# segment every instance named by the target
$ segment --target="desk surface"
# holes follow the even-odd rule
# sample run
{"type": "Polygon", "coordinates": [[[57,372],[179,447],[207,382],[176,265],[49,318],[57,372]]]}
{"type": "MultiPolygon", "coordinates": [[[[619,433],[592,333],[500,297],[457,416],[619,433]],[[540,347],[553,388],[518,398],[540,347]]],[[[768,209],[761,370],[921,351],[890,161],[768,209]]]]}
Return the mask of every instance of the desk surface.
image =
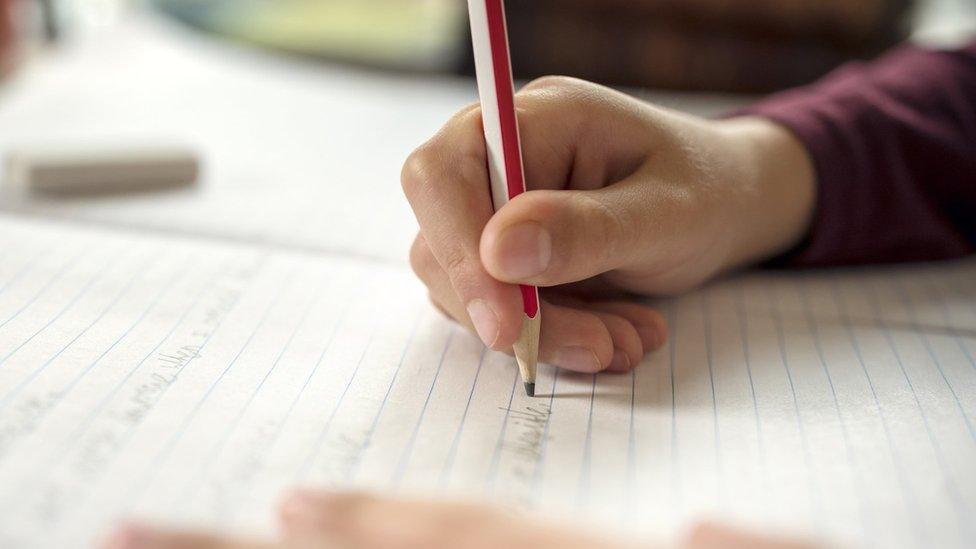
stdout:
{"type": "MultiPolygon", "coordinates": [[[[414,220],[398,186],[402,161],[458,109],[476,100],[475,82],[465,78],[396,75],[278,57],[217,42],[161,20],[138,18],[86,38],[67,48],[44,55],[18,76],[0,96],[0,153],[22,143],[142,141],[160,137],[190,142],[203,153],[204,175],[199,187],[174,192],[115,197],[48,199],[6,191],[3,206],[17,211],[156,230],[175,231],[300,248],[358,254],[377,258],[403,260],[414,232],[414,220]]],[[[742,103],[741,99],[713,96],[644,93],[648,99],[701,114],[717,113],[742,103]]]]}

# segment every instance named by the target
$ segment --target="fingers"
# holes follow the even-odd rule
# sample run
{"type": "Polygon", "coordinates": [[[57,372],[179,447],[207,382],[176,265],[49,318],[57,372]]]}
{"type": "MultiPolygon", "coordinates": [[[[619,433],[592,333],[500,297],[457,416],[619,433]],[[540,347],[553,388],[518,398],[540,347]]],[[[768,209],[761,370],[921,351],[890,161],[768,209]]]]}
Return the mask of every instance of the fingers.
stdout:
{"type": "Polygon", "coordinates": [[[386,549],[424,547],[493,547],[498,540],[495,533],[502,522],[497,513],[472,506],[427,502],[414,502],[382,499],[362,494],[345,494],[299,491],[286,497],[280,508],[281,529],[284,540],[292,544],[313,545],[315,540],[328,540],[337,546],[361,549],[381,548],[386,549]]]}
{"type": "Polygon", "coordinates": [[[523,312],[521,295],[517,287],[500,282],[489,275],[481,263],[479,245],[482,230],[493,213],[489,190],[485,151],[478,112],[460,113],[439,135],[412,154],[405,165],[402,174],[403,189],[415,213],[432,257],[447,274],[452,288],[463,305],[468,319],[486,345],[498,349],[510,348],[519,335],[523,312]]]}
{"type": "Polygon", "coordinates": [[[679,247],[692,232],[682,230],[694,213],[678,191],[670,191],[665,183],[651,185],[633,178],[593,191],[535,191],[527,193],[510,202],[488,222],[480,241],[480,255],[488,273],[499,280],[547,287],[580,281],[612,271],[640,268],[655,264],[668,265],[668,253],[679,247]]]}
{"type": "Polygon", "coordinates": [[[595,301],[588,304],[590,308],[623,317],[629,321],[638,334],[645,352],[659,349],[666,343],[668,335],[667,323],[660,313],[649,307],[626,301],[595,301]]]}
{"type": "Polygon", "coordinates": [[[101,549],[271,549],[278,546],[235,541],[212,535],[199,533],[164,530],[141,525],[132,524],[119,527],[108,536],[104,542],[100,545],[101,549]]]}
{"type": "MultiPolygon", "coordinates": [[[[556,296],[557,302],[543,299],[542,310],[543,323],[540,344],[540,360],[565,369],[586,373],[605,371],[626,372],[638,364],[645,353],[658,349],[666,338],[666,328],[662,317],[645,306],[623,302],[579,302],[556,296]]],[[[413,252],[415,271],[430,290],[431,298],[435,305],[449,316],[472,329],[467,313],[454,292],[446,273],[425,249],[424,240],[418,239],[413,252]]]]}
{"type": "Polygon", "coordinates": [[[540,361],[569,370],[589,374],[601,372],[609,367],[614,358],[614,341],[610,330],[601,318],[592,312],[553,304],[544,301],[542,305],[542,326],[540,342],[540,361]]]}
{"type": "Polygon", "coordinates": [[[717,524],[704,523],[695,527],[681,548],[686,549],[815,549],[815,545],[784,539],[776,539],[763,536],[759,536],[717,524]]]}
{"type": "Polygon", "coordinates": [[[329,542],[328,547],[340,547],[346,549],[401,549],[422,547],[428,549],[492,549],[500,547],[534,549],[580,549],[598,547],[612,548],[616,545],[571,529],[561,528],[519,518],[490,507],[446,502],[392,500],[360,494],[341,494],[299,491],[289,496],[283,502],[280,513],[283,536],[286,542],[303,547],[323,547],[323,542],[329,542]]]}
{"type": "Polygon", "coordinates": [[[644,355],[643,343],[633,324],[622,317],[604,312],[594,312],[595,316],[602,321],[610,334],[614,349],[612,357],[606,368],[607,372],[620,373],[628,372],[641,361],[644,355]]]}
{"type": "Polygon", "coordinates": [[[418,235],[413,244],[410,254],[410,261],[412,269],[419,279],[427,286],[431,300],[438,309],[443,313],[477,334],[484,341],[486,337],[481,337],[462,301],[455,291],[447,272],[435,258],[423,235],[418,235]]]}

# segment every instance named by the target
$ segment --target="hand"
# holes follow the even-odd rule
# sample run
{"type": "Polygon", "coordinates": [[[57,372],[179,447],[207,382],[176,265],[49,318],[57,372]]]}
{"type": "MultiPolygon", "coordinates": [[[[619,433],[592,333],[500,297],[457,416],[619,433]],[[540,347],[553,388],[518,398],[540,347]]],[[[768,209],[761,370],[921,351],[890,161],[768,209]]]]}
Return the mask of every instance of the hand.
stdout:
{"type": "Polygon", "coordinates": [[[793,247],[805,235],[814,206],[814,172],[804,147],[785,129],[762,119],[705,120],[655,107],[600,86],[567,78],[545,78],[529,84],[516,97],[529,191],[492,215],[480,110],[474,105],[456,115],[437,135],[411,155],[403,170],[402,185],[422,228],[411,251],[411,262],[439,309],[474,331],[492,348],[507,351],[520,334],[523,304],[515,283],[544,286],[541,361],[581,372],[627,371],[666,340],[666,326],[661,316],[644,306],[619,298],[627,293],[646,295],[674,294],[688,290],[725,271],[775,256],[793,247]]]}
{"type": "MultiPolygon", "coordinates": [[[[297,492],[286,499],[280,509],[280,540],[273,543],[238,541],[205,534],[162,530],[144,526],[130,525],[119,528],[109,536],[101,549],[484,549],[631,549],[661,547],[626,543],[585,534],[573,529],[529,520],[497,509],[475,505],[380,499],[364,495],[297,492]]],[[[717,526],[705,525],[696,528],[680,549],[812,549],[809,545],[754,536],[717,526]]]]}

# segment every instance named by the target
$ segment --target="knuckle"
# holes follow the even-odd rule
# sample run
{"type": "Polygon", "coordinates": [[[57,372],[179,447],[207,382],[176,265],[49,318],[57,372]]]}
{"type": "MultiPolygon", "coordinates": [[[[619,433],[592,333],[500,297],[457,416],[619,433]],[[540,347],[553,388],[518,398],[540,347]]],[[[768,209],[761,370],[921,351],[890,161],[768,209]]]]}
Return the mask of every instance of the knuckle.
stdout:
{"type": "Polygon", "coordinates": [[[469,262],[467,254],[462,250],[458,248],[446,252],[443,258],[443,264],[445,269],[453,279],[460,273],[464,272],[469,262]]]}
{"type": "Polygon", "coordinates": [[[523,89],[528,91],[552,89],[559,89],[574,85],[575,79],[566,76],[550,75],[537,78],[525,85],[523,89]]]}
{"type": "Polygon", "coordinates": [[[596,253],[605,266],[616,262],[623,258],[634,239],[635,228],[632,222],[625,213],[592,196],[584,194],[579,196],[583,203],[584,223],[579,226],[590,232],[590,241],[592,248],[585,251],[587,253],[596,253]]]}
{"type": "Polygon", "coordinates": [[[585,103],[591,101],[602,88],[590,82],[567,76],[544,76],[529,83],[523,90],[537,92],[542,92],[564,103],[585,103]]]}
{"type": "Polygon", "coordinates": [[[549,75],[534,79],[525,86],[522,90],[529,91],[545,91],[561,93],[575,93],[595,87],[593,84],[573,77],[558,75],[549,75]]]}
{"type": "Polygon", "coordinates": [[[412,152],[408,157],[405,162],[401,172],[401,184],[404,192],[408,198],[414,197],[422,194],[431,180],[431,173],[436,163],[436,156],[432,151],[429,145],[424,145],[412,152]]]}
{"type": "Polygon", "coordinates": [[[470,128],[474,127],[478,129],[482,128],[482,110],[480,102],[477,102],[464,108],[455,115],[454,120],[459,126],[466,128],[470,128]]]}
{"type": "Polygon", "coordinates": [[[604,112],[606,107],[605,89],[595,84],[567,76],[544,76],[533,81],[523,88],[524,93],[517,101],[520,107],[520,115],[533,113],[550,124],[558,121],[560,127],[574,128],[581,135],[585,135],[585,125],[590,118],[600,119],[599,113],[604,112]]]}
{"type": "Polygon", "coordinates": [[[422,236],[418,236],[415,240],[410,252],[410,265],[416,275],[422,280],[427,280],[438,264],[425,240],[422,236]]]}

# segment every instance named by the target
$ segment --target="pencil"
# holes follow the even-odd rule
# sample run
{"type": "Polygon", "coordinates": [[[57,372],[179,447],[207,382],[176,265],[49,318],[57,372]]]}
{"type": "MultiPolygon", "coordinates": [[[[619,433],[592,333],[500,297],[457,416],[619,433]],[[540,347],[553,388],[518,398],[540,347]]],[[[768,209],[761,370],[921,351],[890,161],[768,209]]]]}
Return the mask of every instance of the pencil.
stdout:
{"type": "MultiPolygon", "coordinates": [[[[503,0],[468,0],[469,15],[485,137],[493,206],[496,211],[503,207],[508,201],[525,192],[524,167],[514,97],[514,86],[503,0]]],[[[514,350],[526,392],[530,396],[535,396],[535,391],[541,324],[541,315],[538,288],[531,286],[521,286],[524,312],[523,324],[520,336],[514,346],[514,350]]]]}

